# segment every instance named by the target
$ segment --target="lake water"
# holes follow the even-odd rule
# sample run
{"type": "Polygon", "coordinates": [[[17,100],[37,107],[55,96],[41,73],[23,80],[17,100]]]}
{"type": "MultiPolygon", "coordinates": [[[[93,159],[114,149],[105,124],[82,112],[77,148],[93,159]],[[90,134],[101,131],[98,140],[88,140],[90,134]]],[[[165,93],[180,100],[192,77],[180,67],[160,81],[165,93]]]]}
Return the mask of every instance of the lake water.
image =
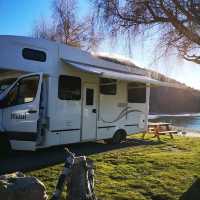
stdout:
{"type": "Polygon", "coordinates": [[[149,117],[149,121],[154,122],[166,122],[173,123],[171,124],[175,126],[184,127],[190,129],[195,130],[199,132],[200,132],[200,113],[196,114],[192,114],[174,115],[150,115],[149,117]]]}

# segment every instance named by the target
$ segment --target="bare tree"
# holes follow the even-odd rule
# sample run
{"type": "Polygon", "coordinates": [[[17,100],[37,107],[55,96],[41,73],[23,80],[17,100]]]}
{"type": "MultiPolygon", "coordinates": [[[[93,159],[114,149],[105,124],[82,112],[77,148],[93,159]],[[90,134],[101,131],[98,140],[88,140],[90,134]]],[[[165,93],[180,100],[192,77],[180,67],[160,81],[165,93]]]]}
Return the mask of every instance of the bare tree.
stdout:
{"type": "Polygon", "coordinates": [[[123,33],[131,33],[134,37],[141,33],[150,32],[153,30],[159,35],[159,45],[165,49],[162,49],[166,52],[174,48],[178,54],[186,60],[191,61],[195,63],[200,64],[200,0],[93,0],[97,9],[98,13],[98,17],[106,28],[106,30],[115,35],[123,33]]]}
{"type": "Polygon", "coordinates": [[[82,20],[78,18],[77,4],[77,0],[54,0],[52,3],[52,23],[47,26],[47,21],[43,20],[36,24],[33,30],[33,35],[37,38],[49,39],[54,41],[58,41],[62,43],[77,47],[87,50],[91,50],[97,46],[101,39],[95,29],[93,17],[89,16],[83,17],[82,20]]]}
{"type": "Polygon", "coordinates": [[[35,38],[48,39],[54,41],[56,40],[55,36],[56,36],[55,28],[52,24],[48,25],[44,19],[42,19],[38,22],[37,22],[33,29],[33,35],[35,38]]]}

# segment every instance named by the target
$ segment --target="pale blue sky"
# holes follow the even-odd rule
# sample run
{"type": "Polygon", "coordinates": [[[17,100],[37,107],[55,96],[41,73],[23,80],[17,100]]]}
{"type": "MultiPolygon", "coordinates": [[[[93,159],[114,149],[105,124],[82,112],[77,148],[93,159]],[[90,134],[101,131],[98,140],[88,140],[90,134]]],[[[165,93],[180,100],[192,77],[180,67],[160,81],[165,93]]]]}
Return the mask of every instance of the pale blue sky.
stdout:
{"type": "Polygon", "coordinates": [[[51,15],[51,12],[50,7],[51,1],[49,0],[0,0],[0,34],[19,35],[29,35],[31,32],[33,25],[37,19],[41,16],[47,17],[51,15]]]}
{"type": "MultiPolygon", "coordinates": [[[[154,56],[155,52],[153,51],[155,42],[150,41],[143,43],[138,40],[132,42],[133,50],[131,56],[127,51],[124,46],[124,42],[120,40],[112,44],[107,40],[101,44],[97,51],[100,52],[104,52],[110,54],[117,54],[121,55],[125,57],[131,57],[135,63],[141,66],[157,70],[165,74],[182,82],[184,82],[193,87],[200,89],[200,65],[195,65],[189,62],[182,61],[175,58],[165,58],[162,62],[156,63],[152,63],[154,56]]],[[[34,25],[41,17],[46,18],[51,18],[51,8],[52,0],[0,0],[0,35],[17,35],[30,36],[34,25]]],[[[78,14],[83,15],[90,12],[89,0],[79,0],[79,5],[78,14]]]]}

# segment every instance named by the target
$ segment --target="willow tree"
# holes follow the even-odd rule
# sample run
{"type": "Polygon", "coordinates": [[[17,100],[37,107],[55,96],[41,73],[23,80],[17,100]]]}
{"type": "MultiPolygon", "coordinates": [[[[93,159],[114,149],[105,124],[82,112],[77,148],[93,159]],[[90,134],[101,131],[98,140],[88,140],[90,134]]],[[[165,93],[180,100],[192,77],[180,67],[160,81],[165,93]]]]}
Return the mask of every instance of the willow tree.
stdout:
{"type": "Polygon", "coordinates": [[[187,60],[195,63],[200,64],[200,0],[94,0],[95,6],[97,10],[99,20],[106,28],[105,30],[109,31],[112,35],[116,35],[123,32],[123,34],[128,33],[133,37],[139,34],[147,32],[153,32],[158,35],[159,39],[159,44],[163,47],[165,52],[167,52],[172,49],[176,50],[175,52],[182,57],[187,60]]]}

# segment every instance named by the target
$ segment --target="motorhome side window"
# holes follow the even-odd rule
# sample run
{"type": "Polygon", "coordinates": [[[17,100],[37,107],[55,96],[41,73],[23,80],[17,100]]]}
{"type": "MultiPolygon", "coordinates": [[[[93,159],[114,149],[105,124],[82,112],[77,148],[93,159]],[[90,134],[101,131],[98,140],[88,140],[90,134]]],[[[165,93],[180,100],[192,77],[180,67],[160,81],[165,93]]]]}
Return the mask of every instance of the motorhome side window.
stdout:
{"type": "Polygon", "coordinates": [[[61,75],[59,78],[59,84],[58,93],[58,97],[62,100],[80,100],[81,98],[81,79],[79,77],[75,77],[71,76],[61,75]]]}
{"type": "Polygon", "coordinates": [[[100,81],[100,92],[101,94],[110,95],[116,95],[117,89],[117,81],[115,79],[101,78],[100,81]]]}
{"type": "Polygon", "coordinates": [[[28,48],[24,48],[22,51],[23,58],[25,59],[37,61],[44,62],[46,61],[46,53],[43,51],[32,49],[28,48]]]}
{"type": "Polygon", "coordinates": [[[146,85],[142,83],[138,83],[132,82],[134,83],[128,83],[128,102],[131,103],[145,103],[146,101],[146,85]]]}
{"type": "Polygon", "coordinates": [[[38,88],[39,78],[39,76],[31,76],[22,79],[11,89],[6,98],[6,106],[10,106],[23,104],[32,102],[36,96],[38,88]]]}

